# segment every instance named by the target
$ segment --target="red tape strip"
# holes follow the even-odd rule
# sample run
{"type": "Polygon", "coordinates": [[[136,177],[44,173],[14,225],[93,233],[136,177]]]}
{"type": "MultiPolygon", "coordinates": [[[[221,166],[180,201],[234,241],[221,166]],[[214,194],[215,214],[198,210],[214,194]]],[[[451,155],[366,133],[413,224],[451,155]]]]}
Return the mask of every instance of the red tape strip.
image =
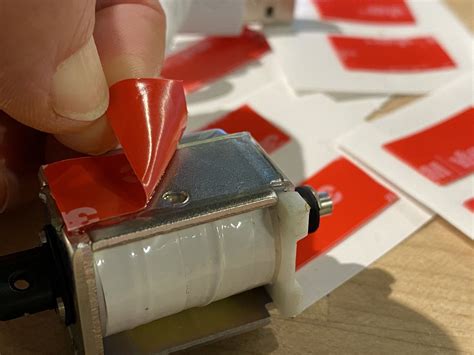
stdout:
{"type": "Polygon", "coordinates": [[[437,124],[392,142],[387,143],[382,147],[399,159],[418,171],[421,174],[433,182],[440,185],[446,185],[473,173],[474,173],[474,107],[469,107],[455,114],[455,115],[437,124]]]}
{"type": "Polygon", "coordinates": [[[340,242],[374,218],[398,199],[396,195],[368,175],[362,170],[345,158],[337,158],[310,178],[304,183],[322,191],[327,191],[332,197],[335,212],[333,216],[322,221],[323,225],[319,230],[298,241],[296,259],[296,270],[300,269],[304,265],[320,255],[326,253],[340,242]]]}
{"type": "Polygon", "coordinates": [[[358,22],[363,22],[382,25],[387,24],[402,24],[406,25],[415,23],[415,19],[404,0],[344,0],[343,4],[340,0],[311,0],[317,8],[323,19],[334,20],[340,20],[358,22]]]}
{"type": "Polygon", "coordinates": [[[355,37],[331,35],[327,38],[335,51],[339,59],[346,69],[357,71],[402,72],[414,72],[444,69],[453,69],[457,67],[455,62],[435,38],[429,36],[423,37],[387,39],[381,39],[362,37],[355,37]]]}
{"type": "Polygon", "coordinates": [[[232,37],[208,37],[172,55],[166,59],[162,72],[162,76],[170,79],[183,80],[185,89],[188,93],[199,90],[206,85],[253,61],[257,60],[270,51],[270,47],[264,36],[260,33],[249,29],[245,29],[240,36],[232,37]]]}
{"type": "Polygon", "coordinates": [[[119,82],[110,88],[110,100],[107,118],[123,148],[123,152],[116,152],[106,156],[71,159],[44,166],[43,171],[48,182],[51,194],[55,200],[68,231],[72,231],[103,220],[132,213],[144,208],[151,197],[174,153],[184,130],[187,118],[187,113],[184,90],[181,82],[161,79],[132,79],[119,82]]]}

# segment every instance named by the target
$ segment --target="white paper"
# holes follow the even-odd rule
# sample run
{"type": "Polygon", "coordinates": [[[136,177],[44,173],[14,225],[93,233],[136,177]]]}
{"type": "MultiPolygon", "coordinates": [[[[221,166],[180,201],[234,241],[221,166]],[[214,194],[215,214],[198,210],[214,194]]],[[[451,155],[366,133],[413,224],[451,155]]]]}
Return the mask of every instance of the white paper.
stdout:
{"type": "Polygon", "coordinates": [[[187,102],[189,115],[188,126],[188,130],[195,130],[198,126],[202,126],[205,122],[209,122],[225,114],[227,110],[236,108],[243,104],[249,96],[282,77],[281,72],[272,53],[268,53],[261,58],[221,78],[196,92],[187,95],[187,102]]]}
{"type": "MultiPolygon", "coordinates": [[[[224,77],[212,84],[187,97],[189,116],[187,131],[191,132],[200,129],[228,113],[247,103],[254,103],[258,105],[259,100],[255,101],[254,97],[260,92],[274,92],[275,96],[274,100],[278,101],[281,94],[285,100],[295,100],[299,98],[289,86],[285,85],[284,77],[280,68],[276,63],[274,54],[269,53],[258,61],[224,77]],[[271,87],[276,87],[280,90],[272,90],[271,87]]],[[[356,124],[382,106],[388,100],[387,96],[345,97],[338,101],[323,94],[301,96],[301,104],[306,100],[313,101],[315,97],[333,107],[338,106],[341,112],[353,112],[347,120],[356,124]]],[[[272,109],[273,104],[271,100],[266,103],[268,111],[272,109]]],[[[325,112],[323,106],[320,112],[325,112]]]]}
{"type": "Polygon", "coordinates": [[[467,76],[410,105],[372,122],[363,124],[339,140],[342,149],[395,184],[401,189],[440,215],[472,239],[474,235],[474,215],[462,204],[469,198],[474,196],[474,178],[472,174],[446,185],[440,186],[425,177],[383,148],[384,144],[406,136],[445,120],[471,105],[474,105],[473,82],[473,76],[467,76]]]}
{"type": "MultiPolygon", "coordinates": [[[[346,102],[337,102],[322,94],[308,95],[298,99],[284,83],[280,81],[270,85],[251,96],[246,102],[255,111],[291,136],[291,141],[271,154],[272,158],[295,184],[301,183],[332,161],[341,155],[334,146],[335,138],[359,124],[384,101],[380,99],[363,99],[346,102]]],[[[410,235],[431,218],[431,213],[425,210],[409,199],[399,195],[399,199],[374,218],[328,252],[310,261],[297,271],[297,278],[304,290],[304,308],[309,306],[353,276],[410,235]]],[[[324,228],[324,220],[322,220],[320,228],[324,228]]],[[[397,192],[393,187],[389,186],[392,191],[397,192]]]]}
{"type": "MultiPolygon", "coordinates": [[[[283,78],[283,74],[279,65],[277,64],[273,53],[269,52],[259,59],[247,64],[201,88],[197,91],[187,95],[188,121],[187,132],[193,131],[200,127],[224,115],[227,111],[235,109],[244,103],[248,97],[257,91],[270,84],[283,78]]],[[[180,35],[176,39],[170,54],[186,49],[185,48],[194,44],[203,38],[202,36],[180,35]]]]}
{"type": "Polygon", "coordinates": [[[447,8],[436,0],[428,1],[409,1],[410,6],[419,20],[415,26],[373,26],[336,22],[325,22],[317,21],[317,12],[308,0],[300,0],[297,4],[296,19],[292,26],[267,27],[266,34],[290,85],[298,91],[348,92],[374,94],[423,94],[446,84],[468,71],[472,70],[472,37],[447,8]],[[455,62],[458,67],[435,70],[415,72],[383,72],[360,70],[346,70],[326,37],[328,33],[382,39],[406,39],[422,36],[433,36],[455,62]]]}
{"type": "Polygon", "coordinates": [[[357,21],[326,19],[322,19],[317,7],[312,4],[310,0],[297,0],[295,11],[296,17],[300,19],[315,20],[320,23],[332,26],[338,31],[349,34],[372,35],[382,35],[395,32],[411,34],[415,31],[442,31],[445,29],[450,29],[459,33],[464,32],[466,36],[470,34],[468,31],[451,10],[447,6],[444,1],[436,0],[405,0],[405,2],[415,20],[415,23],[397,24],[381,24],[357,21]]]}

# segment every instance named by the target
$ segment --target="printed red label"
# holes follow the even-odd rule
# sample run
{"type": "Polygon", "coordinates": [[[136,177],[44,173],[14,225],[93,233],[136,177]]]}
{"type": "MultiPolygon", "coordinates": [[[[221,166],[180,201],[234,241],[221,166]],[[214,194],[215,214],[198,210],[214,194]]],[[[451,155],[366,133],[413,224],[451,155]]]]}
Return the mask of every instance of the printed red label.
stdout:
{"type": "Polygon", "coordinates": [[[399,198],[392,192],[377,182],[356,166],[346,159],[339,158],[329,164],[304,183],[313,187],[319,191],[326,191],[331,195],[334,205],[334,212],[331,216],[322,219],[320,228],[314,233],[310,234],[297,243],[296,268],[298,269],[308,262],[330,249],[373,218],[399,198]]]}
{"type": "Polygon", "coordinates": [[[209,129],[218,128],[222,129],[228,133],[235,133],[245,131],[249,132],[268,154],[270,154],[285,144],[290,140],[290,137],[277,127],[254,111],[253,109],[246,105],[245,105],[212,123],[203,129],[209,129]]]}
{"type": "Polygon", "coordinates": [[[430,127],[422,131],[395,141],[385,144],[384,148],[397,157],[415,169],[421,174],[432,181],[440,185],[444,185],[452,182],[474,172],[474,108],[471,107],[438,124],[430,127]]]}
{"type": "Polygon", "coordinates": [[[101,221],[135,212],[145,207],[152,195],[174,153],[185,126],[187,115],[184,91],[180,82],[160,79],[129,79],[117,83],[110,88],[110,100],[107,116],[110,124],[123,148],[123,152],[113,155],[79,158],[66,160],[44,166],[43,171],[52,195],[62,216],[66,229],[70,231],[101,221]]]}
{"type": "Polygon", "coordinates": [[[455,63],[448,54],[433,37],[421,37],[401,39],[379,39],[363,37],[333,36],[329,36],[328,38],[338,57],[346,69],[353,70],[378,71],[408,72],[452,68],[456,67],[455,63]]]}
{"type": "Polygon", "coordinates": [[[463,203],[464,207],[466,207],[470,212],[474,213],[474,197],[472,198],[471,198],[467,200],[463,203]]]}
{"type": "Polygon", "coordinates": [[[260,58],[270,50],[270,48],[265,38],[261,33],[247,29],[245,29],[241,35],[236,37],[209,37],[179,52],[172,55],[166,59],[162,72],[162,76],[169,79],[182,80],[186,91],[189,92],[195,91],[215,80],[251,62],[260,58]]]}
{"type": "Polygon", "coordinates": [[[415,24],[415,19],[404,0],[344,0],[343,2],[340,0],[312,0],[314,5],[316,6],[322,18],[330,20],[340,20],[360,22],[366,22],[378,24],[415,24]]]}

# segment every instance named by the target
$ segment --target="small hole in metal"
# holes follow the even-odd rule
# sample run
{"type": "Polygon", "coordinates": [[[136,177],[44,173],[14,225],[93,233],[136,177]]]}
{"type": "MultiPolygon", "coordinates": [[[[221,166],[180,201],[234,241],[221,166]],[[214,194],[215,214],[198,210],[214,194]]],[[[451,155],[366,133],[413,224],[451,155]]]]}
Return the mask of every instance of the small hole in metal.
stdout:
{"type": "Polygon", "coordinates": [[[188,202],[189,200],[189,194],[183,191],[178,192],[174,191],[167,191],[169,192],[165,192],[162,196],[162,199],[174,205],[182,205],[188,202]]]}
{"type": "Polygon", "coordinates": [[[31,288],[32,285],[31,280],[32,279],[28,274],[28,272],[22,271],[18,271],[11,274],[8,281],[12,290],[20,292],[22,292],[26,291],[31,288]]]}
{"type": "Polygon", "coordinates": [[[12,286],[16,291],[25,291],[29,289],[31,285],[29,284],[31,283],[24,279],[22,279],[21,278],[13,281],[12,286]]]}
{"type": "Polygon", "coordinates": [[[266,17],[271,18],[273,17],[274,13],[274,7],[270,6],[266,8],[266,17]]]}

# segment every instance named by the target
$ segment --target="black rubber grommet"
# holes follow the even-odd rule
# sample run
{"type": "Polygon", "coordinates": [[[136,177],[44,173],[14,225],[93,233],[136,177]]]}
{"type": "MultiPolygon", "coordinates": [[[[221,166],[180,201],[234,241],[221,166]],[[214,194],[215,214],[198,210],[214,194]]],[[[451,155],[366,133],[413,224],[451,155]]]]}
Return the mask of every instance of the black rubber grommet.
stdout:
{"type": "Polygon", "coordinates": [[[307,202],[310,207],[309,219],[308,228],[308,233],[312,233],[316,231],[319,227],[320,223],[320,209],[315,195],[311,187],[307,186],[300,186],[295,188],[295,191],[299,193],[302,198],[307,202]]]}
{"type": "Polygon", "coordinates": [[[71,266],[64,246],[60,241],[53,227],[48,225],[44,229],[46,242],[35,248],[0,257],[0,320],[4,321],[14,319],[25,315],[56,308],[58,297],[62,300],[65,310],[65,324],[69,325],[75,322],[75,314],[71,266]]]}

